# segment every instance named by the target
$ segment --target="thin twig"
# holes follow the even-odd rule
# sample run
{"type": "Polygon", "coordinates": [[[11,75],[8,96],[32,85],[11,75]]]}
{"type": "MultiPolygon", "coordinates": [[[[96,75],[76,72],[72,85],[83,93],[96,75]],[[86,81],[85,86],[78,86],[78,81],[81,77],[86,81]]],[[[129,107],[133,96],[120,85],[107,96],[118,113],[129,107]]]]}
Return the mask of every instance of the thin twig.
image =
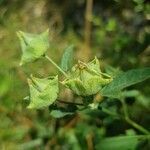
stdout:
{"type": "Polygon", "coordinates": [[[93,133],[89,133],[88,135],[87,133],[86,139],[87,143],[87,147],[89,147],[86,149],[90,150],[94,150],[93,137],[93,133]]]}
{"type": "Polygon", "coordinates": [[[124,113],[124,117],[121,116],[117,114],[112,112],[106,108],[102,108],[102,111],[109,115],[114,116],[112,117],[116,117],[122,119],[123,119],[129,124],[141,132],[145,134],[150,135],[150,132],[146,129],[135,122],[129,118],[129,116],[126,104],[125,104],[124,100],[121,100],[123,108],[124,113]]]}
{"type": "Polygon", "coordinates": [[[92,22],[92,14],[93,4],[93,0],[87,0],[86,4],[85,17],[85,34],[84,32],[85,36],[84,34],[85,39],[85,43],[89,46],[90,44],[91,36],[92,22]]]}
{"type": "Polygon", "coordinates": [[[124,118],[126,121],[128,123],[141,132],[145,134],[150,135],[150,132],[146,129],[132,120],[130,118],[128,113],[127,106],[123,98],[121,101],[124,113],[124,117],[126,118],[124,118]]]}
{"type": "Polygon", "coordinates": [[[84,27],[85,25],[84,30],[84,50],[83,48],[84,58],[86,60],[88,60],[91,54],[91,42],[92,26],[92,21],[93,5],[93,0],[86,0],[85,16],[85,20],[84,27]]]}
{"type": "Polygon", "coordinates": [[[113,112],[106,108],[102,108],[102,111],[105,113],[114,117],[121,118],[121,116],[113,112]]]}
{"type": "Polygon", "coordinates": [[[78,105],[83,106],[83,104],[81,103],[70,102],[59,100],[57,100],[58,102],[66,104],[78,105]]]}
{"type": "Polygon", "coordinates": [[[56,63],[47,55],[43,56],[54,65],[65,77],[69,77],[68,76],[56,63]]]}

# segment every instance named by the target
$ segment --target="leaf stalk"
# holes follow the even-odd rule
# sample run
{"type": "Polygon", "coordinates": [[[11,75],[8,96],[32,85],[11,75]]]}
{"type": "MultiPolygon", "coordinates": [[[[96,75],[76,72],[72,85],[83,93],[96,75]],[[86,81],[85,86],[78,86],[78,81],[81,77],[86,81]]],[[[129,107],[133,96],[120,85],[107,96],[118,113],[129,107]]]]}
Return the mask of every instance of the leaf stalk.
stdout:
{"type": "Polygon", "coordinates": [[[56,63],[47,55],[43,56],[56,67],[65,77],[69,77],[68,76],[56,63]]]}

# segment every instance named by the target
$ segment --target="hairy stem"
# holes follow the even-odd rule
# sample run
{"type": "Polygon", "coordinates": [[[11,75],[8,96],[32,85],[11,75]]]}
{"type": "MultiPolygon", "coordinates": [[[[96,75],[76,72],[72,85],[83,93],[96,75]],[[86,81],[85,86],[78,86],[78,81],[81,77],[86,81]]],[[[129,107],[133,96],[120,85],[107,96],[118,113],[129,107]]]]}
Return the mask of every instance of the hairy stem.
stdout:
{"type": "Polygon", "coordinates": [[[47,55],[43,56],[54,65],[65,77],[69,77],[68,76],[56,63],[47,55]]]}

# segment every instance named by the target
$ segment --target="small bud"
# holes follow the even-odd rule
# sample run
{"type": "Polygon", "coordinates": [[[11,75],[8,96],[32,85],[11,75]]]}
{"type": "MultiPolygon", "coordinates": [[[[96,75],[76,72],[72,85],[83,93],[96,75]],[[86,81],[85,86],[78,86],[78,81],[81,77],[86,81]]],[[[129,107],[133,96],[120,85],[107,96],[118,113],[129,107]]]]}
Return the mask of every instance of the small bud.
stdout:
{"type": "Polygon", "coordinates": [[[69,88],[75,93],[78,95],[85,96],[93,95],[97,93],[101,90],[102,86],[103,86],[111,82],[112,80],[112,78],[107,78],[109,79],[104,78],[101,74],[100,66],[99,62],[97,58],[95,58],[95,59],[87,64],[84,63],[80,61],[73,67],[70,73],[69,78],[68,78],[61,83],[65,85],[65,86],[69,88]]]}
{"type": "Polygon", "coordinates": [[[21,45],[22,53],[23,53],[21,59],[20,65],[22,65],[29,62],[32,62],[39,58],[43,55],[44,55],[47,50],[49,47],[49,30],[46,30],[46,31],[40,34],[33,34],[27,33],[20,31],[17,32],[17,35],[20,41],[21,45]]]}

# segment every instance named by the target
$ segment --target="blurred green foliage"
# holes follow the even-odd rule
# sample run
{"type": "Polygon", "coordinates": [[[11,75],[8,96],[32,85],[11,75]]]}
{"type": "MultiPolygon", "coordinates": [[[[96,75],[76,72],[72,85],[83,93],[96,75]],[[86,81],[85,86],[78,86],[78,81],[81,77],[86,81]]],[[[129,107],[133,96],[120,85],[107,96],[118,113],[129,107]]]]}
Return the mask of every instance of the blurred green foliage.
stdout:
{"type": "MultiPolygon", "coordinates": [[[[23,149],[72,149],[76,150],[81,149],[111,149],[115,141],[120,143],[120,141],[128,141],[126,146],[131,145],[130,149],[148,149],[150,145],[149,137],[143,140],[137,144],[137,140],[143,139],[141,133],[124,121],[118,118],[115,114],[119,114],[123,112],[121,103],[114,99],[105,98],[100,105],[98,110],[83,111],[71,116],[66,116],[61,119],[55,119],[49,116],[49,110],[43,110],[33,111],[26,109],[26,102],[22,100],[28,93],[26,78],[32,73],[40,77],[44,77],[50,74],[55,74],[56,70],[52,67],[44,60],[37,61],[35,64],[29,64],[21,68],[19,64],[21,53],[18,41],[16,35],[16,31],[21,30],[31,32],[41,32],[50,27],[51,38],[50,40],[51,50],[49,54],[56,62],[60,63],[61,54],[66,46],[71,44],[75,45],[75,49],[76,57],[82,59],[82,55],[79,54],[83,47],[84,41],[84,31],[85,29],[84,20],[86,0],[73,0],[69,1],[65,0],[28,0],[24,1],[20,0],[0,0],[0,121],[0,149],[4,150],[23,149]],[[101,111],[102,107],[109,109],[110,112],[101,111]]],[[[150,5],[148,0],[98,0],[94,0],[93,7],[91,39],[91,44],[90,48],[91,52],[90,59],[96,55],[102,62],[102,67],[107,67],[106,72],[114,74],[133,68],[140,68],[149,66],[150,62],[150,30],[149,26],[150,14],[150,5]],[[106,63],[112,65],[107,66],[106,63]]],[[[150,119],[149,115],[150,111],[150,93],[149,80],[134,86],[129,87],[128,90],[136,89],[136,92],[126,93],[126,97],[125,101],[129,111],[131,118],[150,131],[150,119]]],[[[74,98],[67,91],[59,96],[62,98],[79,100],[75,95],[74,98]]],[[[122,146],[117,149],[122,149],[122,146]]]]}

